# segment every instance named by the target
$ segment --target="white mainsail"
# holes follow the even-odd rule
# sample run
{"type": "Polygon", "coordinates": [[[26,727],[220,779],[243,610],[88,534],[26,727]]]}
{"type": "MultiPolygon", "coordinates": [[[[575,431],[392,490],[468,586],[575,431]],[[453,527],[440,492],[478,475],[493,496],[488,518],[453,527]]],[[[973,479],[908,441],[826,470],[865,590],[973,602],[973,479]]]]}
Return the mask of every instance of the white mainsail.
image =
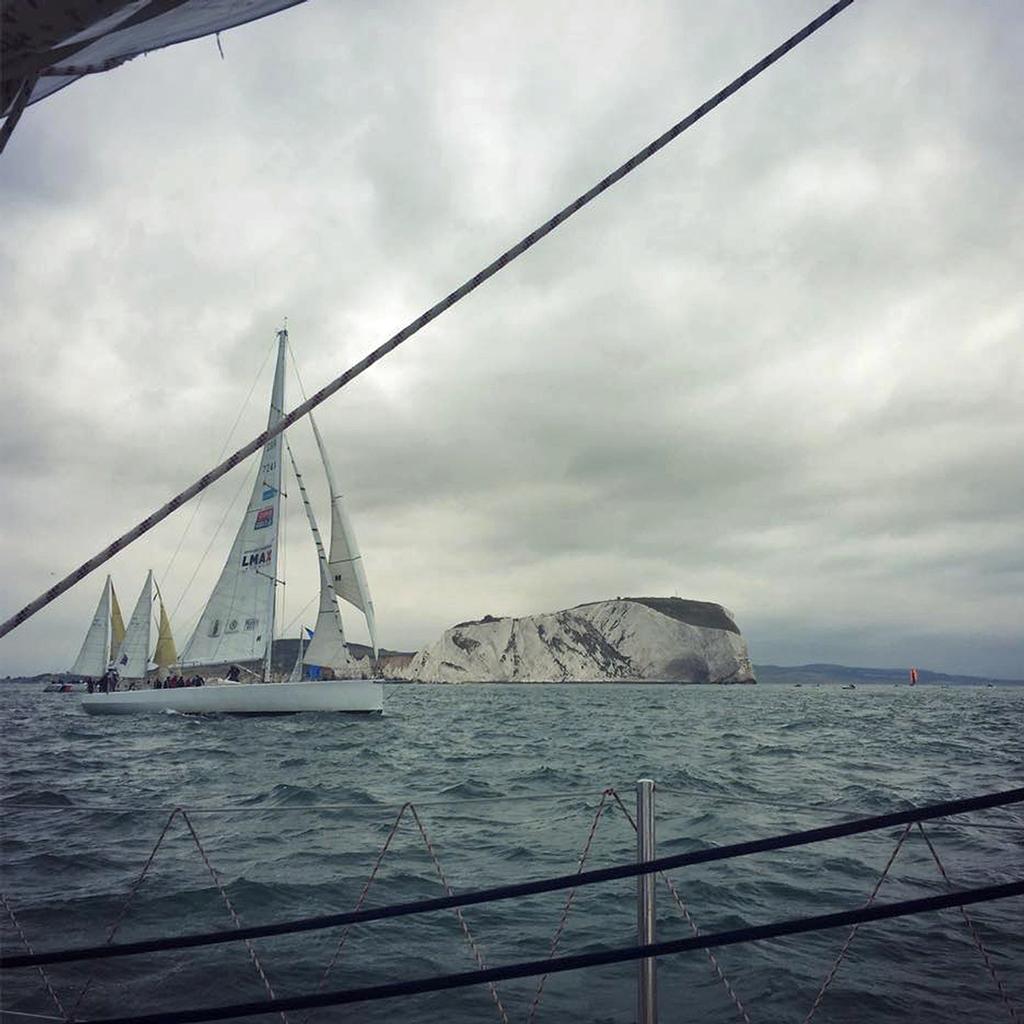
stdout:
{"type": "MultiPolygon", "coordinates": [[[[330,489],[332,518],[330,553],[328,560],[328,573],[334,592],[362,612],[365,616],[374,657],[378,656],[374,608],[370,595],[364,567],[354,531],[334,476],[324,443],[312,413],[309,417],[330,489]]],[[[307,651],[307,661],[311,660],[307,651]]]]}
{"type": "Polygon", "coordinates": [[[151,649],[151,631],[153,615],[153,574],[150,570],[126,628],[123,640],[113,660],[112,666],[122,679],[145,679],[148,668],[151,649]]]}
{"type": "MultiPolygon", "coordinates": [[[[213,664],[265,658],[271,651],[278,556],[278,536],[282,466],[280,436],[269,440],[263,450],[259,471],[246,512],[220,577],[191,637],[182,654],[182,665],[213,664]]],[[[283,416],[285,355],[288,333],[283,330],[278,333],[278,351],[267,429],[276,425],[283,416]]]]}
{"type": "Polygon", "coordinates": [[[70,671],[72,675],[95,678],[103,677],[108,665],[111,628],[111,604],[112,582],[108,574],[100,599],[78,655],[70,671]]]}
{"type": "Polygon", "coordinates": [[[330,668],[336,672],[351,674],[353,660],[346,645],[342,623],[330,574],[326,555],[314,513],[293,453],[289,444],[288,453],[317,551],[320,582],[318,614],[313,636],[302,659],[307,664],[330,668]]]}

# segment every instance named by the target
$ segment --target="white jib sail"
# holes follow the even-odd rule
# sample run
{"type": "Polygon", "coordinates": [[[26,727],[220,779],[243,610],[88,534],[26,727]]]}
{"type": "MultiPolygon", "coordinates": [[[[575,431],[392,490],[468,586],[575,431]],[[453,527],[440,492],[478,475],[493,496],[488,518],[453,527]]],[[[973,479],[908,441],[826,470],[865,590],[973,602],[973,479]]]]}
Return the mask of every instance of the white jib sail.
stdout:
{"type": "Polygon", "coordinates": [[[297,656],[288,682],[302,682],[304,628],[300,628],[299,643],[297,656]]]}
{"type": "Polygon", "coordinates": [[[108,574],[100,599],[78,655],[70,671],[75,676],[98,678],[105,674],[108,664],[111,625],[110,608],[112,581],[108,574]]]}
{"type": "MultiPolygon", "coordinates": [[[[263,450],[259,470],[247,509],[219,579],[190,639],[182,653],[181,665],[193,665],[248,661],[264,657],[272,641],[275,589],[278,561],[278,538],[282,460],[280,456],[282,436],[269,439],[263,450]]],[[[278,333],[278,351],[267,429],[277,424],[283,416],[285,356],[288,334],[283,330],[278,333]]]]}
{"type": "Polygon", "coordinates": [[[346,645],[334,591],[326,572],[321,567],[321,582],[318,615],[312,639],[308,643],[304,657],[305,664],[329,667],[337,673],[351,674],[353,661],[346,645]]]}
{"type": "Polygon", "coordinates": [[[330,553],[328,560],[328,571],[335,593],[361,611],[365,616],[374,657],[378,655],[374,609],[366,578],[364,566],[352,525],[336,482],[328,456],[314,417],[311,413],[309,417],[330,489],[332,517],[330,553]]]}
{"type": "Polygon", "coordinates": [[[318,615],[313,636],[307,647],[303,660],[307,664],[328,667],[335,671],[347,674],[351,672],[353,661],[346,645],[342,623],[327,563],[327,558],[311,504],[293,454],[288,445],[288,453],[317,551],[320,581],[318,615]]]}
{"type": "Polygon", "coordinates": [[[150,570],[126,628],[123,640],[113,660],[112,665],[122,679],[145,679],[152,647],[151,642],[153,611],[153,574],[150,570]]]}

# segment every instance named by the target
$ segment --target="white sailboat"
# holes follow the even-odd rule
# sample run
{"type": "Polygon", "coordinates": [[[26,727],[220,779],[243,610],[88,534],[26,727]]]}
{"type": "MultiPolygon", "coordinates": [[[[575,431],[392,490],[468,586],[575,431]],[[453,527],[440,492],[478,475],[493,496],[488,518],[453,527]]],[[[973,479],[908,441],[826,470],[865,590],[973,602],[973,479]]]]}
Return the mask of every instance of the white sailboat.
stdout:
{"type": "Polygon", "coordinates": [[[169,621],[160,593],[150,569],[126,629],[121,627],[121,642],[115,646],[109,667],[117,673],[120,687],[126,685],[132,688],[145,684],[151,669],[155,667],[159,675],[163,675],[177,659],[169,621]],[[155,646],[152,639],[155,604],[159,606],[158,634],[155,646]]]}
{"type": "Polygon", "coordinates": [[[146,677],[150,659],[153,607],[153,574],[150,570],[130,618],[122,640],[111,660],[111,667],[115,670],[122,681],[143,681],[146,677]]]}
{"type": "MultiPolygon", "coordinates": [[[[315,632],[306,649],[303,662],[329,669],[336,679],[274,681],[270,679],[278,564],[283,435],[270,439],[263,449],[259,472],[243,519],[218,581],[178,664],[183,668],[227,671],[229,666],[260,661],[263,669],[259,681],[239,681],[220,677],[208,678],[204,686],[144,689],[84,696],[83,707],[90,714],[132,714],[162,712],[258,714],[314,711],[382,712],[384,690],[379,680],[336,677],[355,674],[356,667],[345,644],[337,600],[338,593],[365,614],[375,654],[377,649],[373,609],[356,541],[318,431],[317,442],[331,490],[332,530],[330,557],[324,551],[301,477],[299,483],[320,561],[320,605],[315,632]]],[[[284,376],[288,339],[287,330],[280,331],[267,429],[279,423],[284,410],[284,376]]]]}
{"type": "Polygon", "coordinates": [[[71,680],[50,682],[44,688],[44,692],[80,692],[86,689],[86,680],[97,680],[105,674],[125,635],[125,627],[111,578],[108,574],[100,598],[78,655],[70,670],[71,680]]]}

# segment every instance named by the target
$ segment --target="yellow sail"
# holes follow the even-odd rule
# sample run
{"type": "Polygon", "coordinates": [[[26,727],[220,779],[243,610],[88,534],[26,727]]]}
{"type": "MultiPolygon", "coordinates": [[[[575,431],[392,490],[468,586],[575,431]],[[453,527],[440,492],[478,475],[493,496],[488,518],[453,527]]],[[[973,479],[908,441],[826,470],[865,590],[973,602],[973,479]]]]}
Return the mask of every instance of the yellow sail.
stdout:
{"type": "Polygon", "coordinates": [[[112,662],[125,636],[125,626],[120,608],[112,582],[111,584],[111,646],[108,660],[112,662]]]}
{"type": "Polygon", "coordinates": [[[177,661],[177,654],[169,620],[161,597],[160,602],[160,610],[158,638],[153,658],[159,670],[165,670],[177,661]]]}

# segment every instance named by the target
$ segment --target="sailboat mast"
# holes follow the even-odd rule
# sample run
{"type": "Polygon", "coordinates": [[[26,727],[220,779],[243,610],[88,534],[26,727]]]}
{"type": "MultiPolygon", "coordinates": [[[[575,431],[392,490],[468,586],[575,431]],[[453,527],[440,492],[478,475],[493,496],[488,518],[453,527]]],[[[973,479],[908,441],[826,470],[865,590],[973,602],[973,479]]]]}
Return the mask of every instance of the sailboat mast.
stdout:
{"type": "MultiPolygon", "coordinates": [[[[284,382],[286,355],[288,340],[287,327],[283,328],[277,332],[278,344],[278,353],[268,426],[275,425],[284,416],[284,382]]],[[[271,588],[268,631],[263,667],[263,682],[269,682],[271,676],[274,632],[276,613],[276,599],[277,575],[275,562],[275,570],[269,573],[268,584],[271,588]]],[[[278,459],[276,491],[280,491],[280,459],[278,459]]],[[[280,524],[278,520],[274,527],[275,539],[276,543],[280,524]]]]}
{"type": "MultiPolygon", "coordinates": [[[[280,437],[274,436],[265,443],[247,506],[218,580],[180,657],[181,666],[205,666],[248,663],[260,665],[264,676],[271,670],[279,555],[278,547],[281,503],[282,450],[280,437]]],[[[287,332],[276,331],[277,355],[266,429],[272,431],[281,422],[284,405],[284,379],[287,332]]]]}
{"type": "Polygon", "coordinates": [[[124,626],[113,585],[111,576],[108,574],[101,603],[106,599],[107,612],[104,616],[105,629],[104,640],[104,650],[108,652],[105,661],[104,670],[112,663],[116,652],[113,640],[117,637],[117,646],[119,646],[124,634],[124,626]],[[116,620],[113,614],[116,608],[116,620]]]}

